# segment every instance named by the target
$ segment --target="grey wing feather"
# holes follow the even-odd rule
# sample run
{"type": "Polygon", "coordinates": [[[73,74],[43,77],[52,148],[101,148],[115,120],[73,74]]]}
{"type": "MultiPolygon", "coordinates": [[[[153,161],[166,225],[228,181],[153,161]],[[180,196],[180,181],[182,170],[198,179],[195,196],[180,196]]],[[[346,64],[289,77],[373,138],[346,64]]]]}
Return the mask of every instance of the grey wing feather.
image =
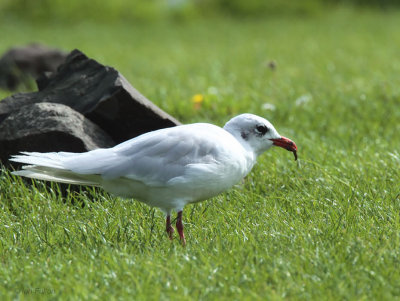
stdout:
{"type": "Polygon", "coordinates": [[[84,153],[69,153],[65,152],[51,153],[25,153],[21,155],[13,156],[11,160],[31,165],[23,167],[25,170],[16,172],[16,174],[38,178],[53,180],[66,182],[70,181],[95,184],[101,179],[114,179],[123,177],[139,181],[152,186],[167,185],[170,180],[183,176],[187,167],[196,164],[208,164],[216,161],[217,153],[215,149],[216,145],[211,141],[218,141],[218,132],[217,127],[210,125],[206,126],[188,125],[165,129],[148,133],[120,144],[112,148],[106,149],[98,149],[84,153]],[[212,132],[208,126],[214,127],[212,132]]]}
{"type": "Polygon", "coordinates": [[[198,163],[205,164],[212,162],[215,158],[212,154],[214,145],[200,136],[185,135],[186,139],[182,139],[182,132],[171,130],[165,131],[161,140],[159,135],[151,133],[142,136],[137,139],[133,139],[110,149],[102,149],[96,150],[74,157],[67,158],[65,161],[65,167],[74,172],[82,174],[99,174],[105,179],[112,179],[124,177],[139,181],[154,186],[165,185],[172,179],[183,175],[186,167],[190,164],[194,164],[198,163]]]}

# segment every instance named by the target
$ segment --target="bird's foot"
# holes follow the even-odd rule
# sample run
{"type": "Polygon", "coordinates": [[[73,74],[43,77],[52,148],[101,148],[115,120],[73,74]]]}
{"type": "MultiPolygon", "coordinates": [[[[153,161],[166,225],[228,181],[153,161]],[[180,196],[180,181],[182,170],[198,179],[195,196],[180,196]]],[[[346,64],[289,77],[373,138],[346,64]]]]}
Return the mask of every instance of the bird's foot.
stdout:
{"type": "Polygon", "coordinates": [[[167,230],[168,236],[170,240],[173,240],[173,237],[174,229],[171,225],[167,230]]]}
{"type": "Polygon", "coordinates": [[[176,226],[179,234],[180,240],[183,246],[187,245],[186,244],[186,240],[184,234],[184,229],[182,221],[182,211],[179,211],[177,217],[176,226]]]}
{"type": "Polygon", "coordinates": [[[170,216],[169,214],[166,218],[166,231],[168,235],[170,240],[174,239],[173,238],[174,229],[171,224],[171,221],[170,216]]]}

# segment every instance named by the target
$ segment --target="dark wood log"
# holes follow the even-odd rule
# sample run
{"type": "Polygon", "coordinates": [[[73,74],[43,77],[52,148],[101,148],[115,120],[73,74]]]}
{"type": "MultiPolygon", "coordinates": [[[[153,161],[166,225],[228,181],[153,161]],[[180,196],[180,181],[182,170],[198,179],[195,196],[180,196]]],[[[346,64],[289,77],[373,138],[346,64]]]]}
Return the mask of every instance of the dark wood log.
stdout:
{"type": "Polygon", "coordinates": [[[22,47],[14,47],[8,50],[0,59],[0,88],[1,88],[13,91],[23,86],[28,86],[44,72],[53,72],[57,70],[58,66],[64,62],[67,55],[67,53],[57,49],[50,48],[46,46],[37,44],[32,44],[22,47]]]}
{"type": "MultiPolygon", "coordinates": [[[[115,144],[125,141],[144,133],[162,128],[175,126],[181,124],[177,120],[160,109],[131,86],[125,78],[114,68],[105,66],[88,57],[78,50],[73,50],[55,73],[42,75],[38,82],[39,91],[27,93],[18,93],[0,101],[0,130],[9,127],[10,118],[20,118],[18,131],[23,131],[23,123],[29,123],[36,119],[35,114],[28,114],[27,111],[36,107],[31,105],[45,102],[65,105],[83,115],[107,134],[115,144]]],[[[69,142],[56,139],[45,148],[38,144],[30,146],[34,139],[27,136],[23,137],[16,131],[10,131],[1,133],[0,146],[0,157],[3,158],[10,153],[4,150],[4,141],[15,141],[15,134],[19,141],[12,149],[15,153],[26,150],[37,151],[73,151],[68,146],[69,142]]],[[[96,142],[97,146],[110,144],[110,139],[106,139],[103,144],[96,142]]],[[[79,148],[80,152],[89,147],[79,148]]],[[[39,125],[35,125],[39,132],[39,125]]]]}
{"type": "Polygon", "coordinates": [[[58,151],[81,152],[92,150],[98,148],[104,148],[111,147],[115,144],[111,137],[102,130],[95,124],[86,118],[81,114],[62,104],[48,103],[44,103],[29,104],[24,106],[8,115],[0,125],[0,161],[8,166],[8,160],[11,156],[23,151],[48,152],[58,151]]]}

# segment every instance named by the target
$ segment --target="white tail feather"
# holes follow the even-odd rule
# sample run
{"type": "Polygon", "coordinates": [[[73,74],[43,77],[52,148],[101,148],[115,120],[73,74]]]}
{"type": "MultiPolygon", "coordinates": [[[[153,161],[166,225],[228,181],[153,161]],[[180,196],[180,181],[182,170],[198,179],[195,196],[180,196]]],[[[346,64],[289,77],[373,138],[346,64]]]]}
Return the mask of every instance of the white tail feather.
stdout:
{"type": "Polygon", "coordinates": [[[98,175],[80,175],[69,171],[45,167],[35,166],[24,166],[22,170],[12,172],[14,175],[27,177],[41,180],[52,181],[69,184],[86,185],[95,186],[99,186],[99,180],[100,180],[98,175]]]}
{"type": "Polygon", "coordinates": [[[25,152],[20,155],[13,156],[10,160],[16,162],[27,164],[31,164],[22,167],[22,170],[12,172],[12,174],[41,180],[52,181],[69,184],[99,186],[100,179],[100,175],[84,175],[75,173],[67,169],[64,165],[64,160],[62,160],[77,154],[64,152],[54,153],[56,152],[50,153],[25,152]]]}
{"type": "Polygon", "coordinates": [[[33,165],[43,166],[55,168],[64,169],[62,159],[69,156],[67,155],[73,153],[54,153],[56,152],[49,153],[27,152],[23,152],[22,155],[17,155],[10,157],[10,161],[33,165]]]}

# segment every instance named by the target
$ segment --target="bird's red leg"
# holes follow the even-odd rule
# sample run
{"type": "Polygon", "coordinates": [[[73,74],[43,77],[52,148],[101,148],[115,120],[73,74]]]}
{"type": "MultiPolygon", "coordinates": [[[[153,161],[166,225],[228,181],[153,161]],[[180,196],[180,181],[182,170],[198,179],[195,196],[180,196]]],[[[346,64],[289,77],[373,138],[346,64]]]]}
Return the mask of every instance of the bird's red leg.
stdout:
{"type": "Polygon", "coordinates": [[[177,215],[177,219],[176,224],[177,230],[179,234],[181,242],[183,245],[184,247],[186,244],[186,240],[184,234],[184,229],[182,221],[182,211],[179,211],[177,215]]]}
{"type": "Polygon", "coordinates": [[[171,222],[170,215],[167,215],[166,220],[166,230],[168,234],[170,240],[174,239],[173,238],[173,235],[174,229],[171,224],[171,222]]]}

